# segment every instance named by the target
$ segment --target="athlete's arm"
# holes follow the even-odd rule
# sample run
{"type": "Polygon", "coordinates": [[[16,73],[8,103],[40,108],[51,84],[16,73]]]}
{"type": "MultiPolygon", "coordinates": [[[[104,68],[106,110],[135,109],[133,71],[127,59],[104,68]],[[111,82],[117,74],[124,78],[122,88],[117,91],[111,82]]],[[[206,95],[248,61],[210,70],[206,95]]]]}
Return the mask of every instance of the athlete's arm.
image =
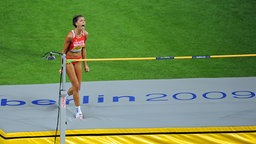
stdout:
{"type": "Polygon", "coordinates": [[[66,53],[68,50],[69,45],[72,39],[72,32],[69,32],[66,37],[64,41],[64,45],[62,50],[62,54],[66,54],[66,53]]]}
{"type": "MultiPolygon", "coordinates": [[[[67,54],[66,53],[68,50],[69,45],[72,39],[72,34],[73,33],[69,32],[66,37],[64,41],[64,45],[61,53],[63,54],[67,54]]],[[[59,73],[62,73],[62,69],[61,70],[60,68],[59,73]]],[[[61,56],[61,60],[62,62],[62,58],[61,56]]]]}
{"type": "MultiPolygon", "coordinates": [[[[83,48],[82,49],[82,58],[85,59],[86,59],[86,41],[88,37],[88,32],[84,31],[85,35],[85,39],[84,44],[85,44],[83,48]]],[[[86,72],[89,72],[89,68],[87,63],[88,62],[84,61],[84,68],[86,72]]]]}

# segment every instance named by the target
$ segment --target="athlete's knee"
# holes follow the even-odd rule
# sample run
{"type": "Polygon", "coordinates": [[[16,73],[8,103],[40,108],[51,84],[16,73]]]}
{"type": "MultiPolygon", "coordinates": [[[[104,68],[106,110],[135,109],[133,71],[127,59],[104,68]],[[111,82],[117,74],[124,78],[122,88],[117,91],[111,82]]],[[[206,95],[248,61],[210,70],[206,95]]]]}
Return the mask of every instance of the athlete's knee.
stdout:
{"type": "Polygon", "coordinates": [[[79,91],[80,89],[80,84],[79,83],[75,83],[74,85],[73,83],[73,90],[75,91],[79,91]]]}

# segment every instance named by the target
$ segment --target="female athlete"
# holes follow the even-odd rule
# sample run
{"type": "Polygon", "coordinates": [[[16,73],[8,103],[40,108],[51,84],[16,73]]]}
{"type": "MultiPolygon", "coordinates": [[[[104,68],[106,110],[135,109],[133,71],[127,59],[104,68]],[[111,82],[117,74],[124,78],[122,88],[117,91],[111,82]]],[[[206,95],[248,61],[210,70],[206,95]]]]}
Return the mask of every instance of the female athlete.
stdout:
{"type": "MultiPolygon", "coordinates": [[[[73,19],[74,30],[71,30],[67,35],[64,42],[64,46],[62,52],[64,54],[66,54],[66,59],[86,59],[86,41],[88,37],[88,32],[84,29],[85,27],[86,22],[83,16],[81,15],[75,15],[73,19]]],[[[75,62],[69,63],[66,64],[66,71],[72,86],[67,92],[67,97],[73,95],[74,102],[76,107],[76,113],[75,117],[79,119],[83,119],[83,114],[80,107],[80,99],[79,92],[81,87],[82,75],[82,63],[80,60],[79,62],[75,62]]],[[[84,61],[84,68],[85,72],[89,72],[89,68],[86,61],[84,61]]]]}

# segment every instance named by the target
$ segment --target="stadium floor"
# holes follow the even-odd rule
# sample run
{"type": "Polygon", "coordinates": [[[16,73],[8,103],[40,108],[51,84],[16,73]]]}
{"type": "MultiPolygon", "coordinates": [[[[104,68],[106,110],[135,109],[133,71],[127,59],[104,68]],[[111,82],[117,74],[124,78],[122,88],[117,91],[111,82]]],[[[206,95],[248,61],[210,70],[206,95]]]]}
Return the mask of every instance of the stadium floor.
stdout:
{"type": "MultiPolygon", "coordinates": [[[[142,137],[140,141],[131,137],[127,138],[125,143],[134,143],[146,141],[152,143],[178,142],[178,140],[173,138],[173,135],[180,136],[190,134],[196,134],[200,135],[197,139],[205,140],[202,134],[216,134],[215,139],[207,139],[206,141],[211,142],[219,139],[223,139],[223,133],[234,135],[234,133],[243,138],[231,137],[227,140],[246,142],[250,143],[255,140],[256,132],[256,95],[256,77],[242,77],[238,78],[204,78],[182,79],[139,80],[115,81],[83,82],[80,94],[81,100],[81,108],[86,118],[79,120],[74,118],[75,112],[75,107],[71,96],[67,101],[67,126],[67,143],[103,143],[109,140],[115,143],[124,143],[119,138],[125,136],[156,136],[164,135],[165,139],[142,137]],[[102,139],[94,139],[90,137],[105,137],[102,139]],[[172,138],[167,136],[172,134],[172,138]],[[115,136],[115,138],[109,138],[115,136]]],[[[6,85],[0,86],[0,116],[0,142],[8,144],[14,142],[24,143],[51,142],[55,134],[58,112],[58,95],[59,83],[54,84],[16,85],[6,85]]],[[[191,138],[183,137],[183,141],[191,142],[191,138]]],[[[66,86],[67,88],[71,85],[67,82],[66,86]]],[[[222,142],[226,141],[227,135],[225,138],[222,142]]],[[[192,140],[196,143],[196,139],[192,140]]]]}

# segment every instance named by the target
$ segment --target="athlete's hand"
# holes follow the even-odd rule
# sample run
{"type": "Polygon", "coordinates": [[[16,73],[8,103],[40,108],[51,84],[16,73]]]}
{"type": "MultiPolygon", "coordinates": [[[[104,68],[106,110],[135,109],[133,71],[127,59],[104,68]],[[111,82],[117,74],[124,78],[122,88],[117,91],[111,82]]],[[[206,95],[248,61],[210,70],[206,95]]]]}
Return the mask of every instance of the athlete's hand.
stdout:
{"type": "Polygon", "coordinates": [[[62,74],[62,69],[60,67],[59,74],[62,74]]]}
{"type": "Polygon", "coordinates": [[[84,70],[85,68],[85,72],[89,72],[90,70],[91,69],[87,66],[89,65],[85,65],[84,70]]]}

